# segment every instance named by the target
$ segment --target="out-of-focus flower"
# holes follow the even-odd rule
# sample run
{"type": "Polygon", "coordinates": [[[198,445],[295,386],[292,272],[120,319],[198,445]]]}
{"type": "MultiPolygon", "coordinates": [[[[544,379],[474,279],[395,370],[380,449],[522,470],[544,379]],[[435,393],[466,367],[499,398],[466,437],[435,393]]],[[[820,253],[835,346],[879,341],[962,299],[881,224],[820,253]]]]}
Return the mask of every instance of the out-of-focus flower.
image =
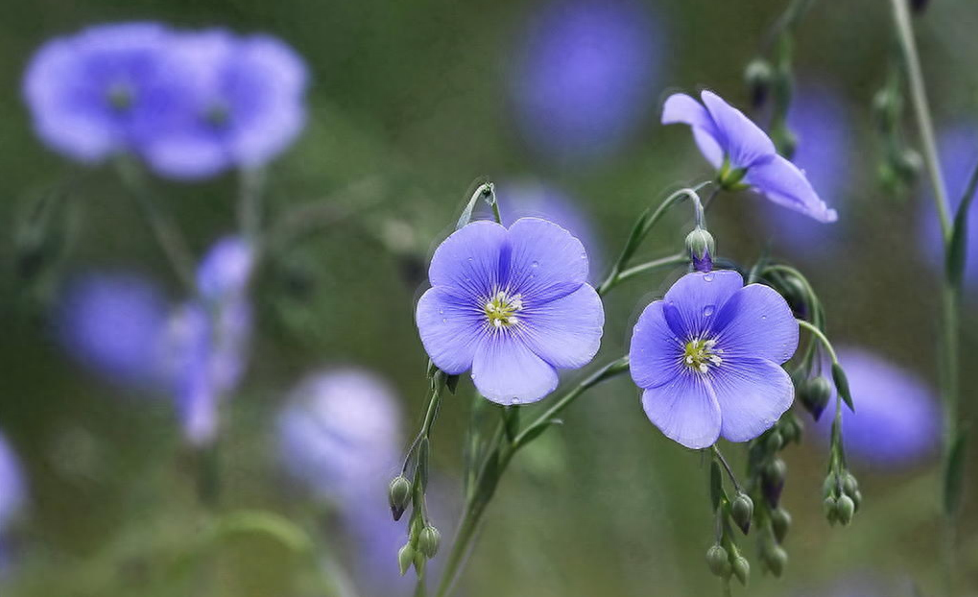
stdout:
{"type": "Polygon", "coordinates": [[[220,300],[226,297],[240,296],[246,291],[253,270],[255,257],[252,245],[241,237],[230,236],[217,241],[205,256],[198,268],[197,275],[197,285],[200,293],[206,300],[220,300]]]}
{"type": "MultiPolygon", "coordinates": [[[[962,122],[943,128],[938,137],[938,150],[952,210],[952,218],[956,212],[973,170],[978,162],[978,122],[962,122]]],[[[935,267],[944,269],[943,242],[939,223],[930,188],[928,186],[920,202],[919,234],[925,253],[935,267]]],[[[964,279],[971,289],[978,287],[978,208],[973,205],[968,214],[968,235],[964,279]]]]}
{"type": "Polygon", "coordinates": [[[184,75],[187,95],[172,106],[172,125],[149,138],[142,146],[143,153],[152,168],[161,175],[186,179],[207,177],[232,167],[251,168],[264,165],[288,147],[302,130],[306,116],[304,96],[307,83],[306,67],[300,57],[281,40],[268,36],[237,37],[225,30],[209,30],[201,32],[179,34],[170,49],[167,64],[184,75]]]}
{"type": "MultiPolygon", "coordinates": [[[[939,404],[933,389],[914,373],[898,366],[876,354],[861,348],[843,346],[837,350],[840,362],[845,369],[856,407],[856,412],[843,412],[843,433],[847,454],[852,459],[883,468],[899,468],[914,464],[933,454],[940,443],[941,419],[939,404]]],[[[832,416],[823,416],[818,427],[823,437],[828,437],[832,416]]]]}
{"type": "Polygon", "coordinates": [[[669,97],[663,106],[662,124],[684,123],[691,126],[695,140],[702,154],[718,171],[719,182],[727,188],[735,189],[742,185],[750,186],[773,202],[808,216],[820,222],[834,222],[838,215],[820,199],[802,171],[789,161],[776,153],[775,147],[769,136],[741,112],[710,91],[704,90],[701,95],[703,105],[686,94],[677,93],[669,97]]]}
{"type": "Polygon", "coordinates": [[[164,58],[173,41],[172,33],[160,25],[152,23],[125,23],[92,27],[73,36],[53,39],[38,50],[28,66],[23,85],[23,95],[30,109],[37,134],[52,148],[76,160],[89,163],[100,162],[113,154],[131,150],[169,125],[169,114],[186,90],[178,73],[164,66],[164,58]]]}
{"type": "Polygon", "coordinates": [[[756,437],[772,426],[793,402],[793,387],[789,376],[780,365],[788,360],[797,348],[799,327],[785,300],[771,288],[756,284],[745,285],[739,273],[732,271],[687,274],[673,285],[662,300],[653,301],[643,312],[634,328],[629,355],[632,379],[644,391],[642,401],[647,416],[666,436],[689,448],[703,448],[712,445],[721,435],[729,441],[742,442],[756,437]]]}
{"type": "Polygon", "coordinates": [[[606,154],[621,145],[639,126],[653,97],[659,72],[661,40],[660,33],[646,7],[633,1],[559,0],[544,5],[531,17],[520,48],[511,85],[511,92],[517,119],[526,140],[532,147],[557,160],[581,160],[606,154]]]}
{"type": "Polygon", "coordinates": [[[863,571],[846,577],[841,580],[832,580],[820,587],[793,592],[791,597],[912,597],[918,594],[911,579],[900,574],[886,573],[885,575],[878,573],[871,573],[863,571]]]}
{"type": "Polygon", "coordinates": [[[98,373],[109,381],[125,385],[146,386],[161,382],[159,364],[161,345],[159,340],[166,325],[167,305],[162,292],[149,280],[134,274],[110,273],[99,273],[81,276],[69,282],[58,305],[55,321],[56,333],[71,356],[82,365],[98,373]]]}
{"type": "MultiPolygon", "coordinates": [[[[852,148],[851,124],[844,100],[833,90],[823,86],[803,85],[794,95],[788,115],[789,128],[797,135],[798,141],[792,160],[819,191],[820,196],[830,198],[831,204],[845,208],[847,190],[852,185],[854,170],[852,164],[857,154],[852,148]]],[[[811,226],[808,218],[794,211],[763,209],[761,215],[778,244],[801,255],[811,252],[813,247],[823,247],[839,241],[840,228],[811,226]]]]}
{"type": "Polygon", "coordinates": [[[551,392],[558,383],[557,368],[579,368],[591,361],[599,348],[604,322],[603,305],[595,290],[587,284],[588,258],[581,242],[556,224],[537,218],[518,219],[509,229],[492,222],[476,221],[451,234],[435,251],[428,273],[432,286],[420,299],[415,316],[424,347],[436,366],[452,376],[472,369],[472,379],[481,394],[495,403],[516,404],[537,401],[551,392]]]}
{"type": "Polygon", "coordinates": [[[6,529],[24,507],[27,495],[26,484],[18,459],[2,433],[0,433],[0,573],[6,566],[8,555],[4,546],[3,535],[6,529]]]}

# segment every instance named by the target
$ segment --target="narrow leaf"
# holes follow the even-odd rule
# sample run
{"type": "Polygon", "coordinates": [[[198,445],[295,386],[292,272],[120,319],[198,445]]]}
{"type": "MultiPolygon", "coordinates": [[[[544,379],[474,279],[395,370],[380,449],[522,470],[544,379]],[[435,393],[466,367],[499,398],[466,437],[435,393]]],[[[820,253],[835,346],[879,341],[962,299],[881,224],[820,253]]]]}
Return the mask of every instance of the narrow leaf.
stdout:
{"type": "Polygon", "coordinates": [[[456,225],[456,230],[460,229],[471,222],[474,209],[479,200],[491,198],[494,193],[494,185],[490,182],[485,182],[478,186],[460,215],[456,225]]]}
{"type": "Polygon", "coordinates": [[[841,366],[837,363],[833,363],[832,368],[832,374],[834,383],[838,393],[851,411],[855,412],[854,406],[847,377],[841,366]]]}
{"type": "Polygon", "coordinates": [[[960,287],[961,282],[966,263],[968,224],[968,213],[978,187],[978,165],[976,165],[972,173],[965,193],[961,200],[953,222],[952,232],[947,252],[946,273],[949,282],[956,288],[960,287]]]}

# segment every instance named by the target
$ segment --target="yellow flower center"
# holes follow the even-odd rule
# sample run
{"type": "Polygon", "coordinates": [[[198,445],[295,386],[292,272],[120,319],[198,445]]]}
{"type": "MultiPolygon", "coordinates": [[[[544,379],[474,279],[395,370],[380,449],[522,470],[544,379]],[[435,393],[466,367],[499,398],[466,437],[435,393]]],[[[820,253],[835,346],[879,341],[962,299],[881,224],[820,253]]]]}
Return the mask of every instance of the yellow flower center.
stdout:
{"type": "Polygon", "coordinates": [[[521,295],[517,294],[511,297],[504,291],[499,291],[490,299],[485,304],[484,309],[489,325],[495,329],[499,329],[512,326],[518,323],[518,318],[516,314],[520,312],[523,307],[521,295]]]}
{"type": "Polygon", "coordinates": [[[716,348],[716,340],[695,338],[686,343],[683,356],[683,363],[690,368],[701,373],[707,373],[711,366],[718,366],[722,363],[722,359],[719,355],[724,351],[716,348]]]}

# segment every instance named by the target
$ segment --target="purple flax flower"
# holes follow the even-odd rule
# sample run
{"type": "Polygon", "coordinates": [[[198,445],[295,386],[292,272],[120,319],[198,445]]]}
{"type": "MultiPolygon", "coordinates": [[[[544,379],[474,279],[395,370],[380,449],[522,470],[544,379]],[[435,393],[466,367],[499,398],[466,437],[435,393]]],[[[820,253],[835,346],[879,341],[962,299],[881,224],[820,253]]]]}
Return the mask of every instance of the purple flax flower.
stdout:
{"type": "Polygon", "coordinates": [[[644,390],[642,401],[647,417],[668,437],[689,448],[704,448],[713,444],[720,435],[730,441],[743,442],[758,436],[773,425],[793,402],[793,386],[789,376],[780,365],[788,360],[797,348],[799,328],[785,300],[771,288],[757,284],[744,285],[739,273],[732,271],[687,274],[673,285],[662,300],[653,301],[644,311],[634,329],[630,351],[631,374],[636,384],[644,390]]]}
{"type": "MultiPolygon", "coordinates": [[[[853,347],[844,347],[837,350],[840,362],[845,369],[856,405],[856,413],[843,412],[843,431],[847,453],[854,460],[884,468],[896,469],[914,464],[934,454],[940,442],[941,424],[940,408],[933,389],[913,372],[906,370],[867,350],[853,347]]],[[[828,437],[832,416],[823,416],[818,428],[823,437],[828,437]]]]}
{"type": "Polygon", "coordinates": [[[701,93],[702,104],[686,94],[673,94],[664,102],[662,124],[684,123],[691,126],[695,140],[702,154],[718,170],[722,182],[731,179],[750,186],[773,202],[806,215],[820,222],[834,222],[838,215],[820,199],[802,171],[789,161],[777,154],[773,143],[766,133],[739,111],[708,90],[701,93]]]}
{"type": "Polygon", "coordinates": [[[93,27],[71,37],[57,38],[44,45],[33,57],[27,69],[23,85],[24,98],[30,108],[37,133],[50,147],[76,160],[88,163],[99,162],[113,154],[129,150],[167,126],[167,115],[183,94],[179,76],[163,64],[166,51],[172,40],[172,34],[160,25],[151,23],[127,23],[93,27]]]}
{"type": "Polygon", "coordinates": [[[232,167],[250,168],[264,165],[287,148],[302,130],[305,122],[305,92],[308,76],[303,61],[291,48],[276,38],[261,35],[239,38],[223,29],[179,35],[170,49],[168,63],[186,77],[187,95],[172,106],[173,124],[142,144],[143,153],[152,168],[161,175],[182,179],[192,179],[210,176],[232,167]]]}
{"type": "MultiPolygon", "coordinates": [[[[837,92],[827,87],[803,84],[794,97],[788,115],[788,124],[799,140],[792,160],[825,198],[830,198],[831,203],[843,210],[855,171],[852,165],[859,160],[852,145],[851,123],[845,101],[837,92]]],[[[810,255],[813,247],[833,247],[838,245],[841,237],[839,228],[811,226],[808,218],[794,211],[764,209],[760,214],[768,229],[779,244],[801,256],[810,255]]]]}
{"type": "MultiPolygon", "coordinates": [[[[942,129],[938,139],[938,148],[952,209],[952,217],[956,212],[972,171],[978,161],[978,125],[974,122],[962,122],[942,129]]],[[[943,268],[943,244],[940,227],[929,185],[920,203],[919,234],[925,253],[935,268],[943,268]]],[[[973,205],[968,214],[968,233],[964,279],[971,289],[978,288],[978,206],[973,205]]]]}
{"type": "Polygon", "coordinates": [[[144,386],[161,382],[159,363],[161,345],[159,339],[166,325],[167,304],[160,289],[148,280],[137,275],[117,273],[99,273],[79,277],[68,284],[59,302],[55,319],[56,333],[70,355],[83,366],[118,384],[144,386]]]}
{"type": "Polygon", "coordinates": [[[246,290],[253,270],[255,257],[251,244],[239,236],[229,236],[218,241],[206,254],[197,271],[197,285],[200,293],[207,300],[219,300],[223,298],[242,295],[246,290]]]}
{"type": "Polygon", "coordinates": [[[16,517],[23,508],[26,501],[26,485],[18,459],[1,432],[0,435],[0,574],[4,571],[8,559],[3,540],[3,535],[8,526],[16,517]]]}
{"type": "Polygon", "coordinates": [[[591,360],[599,348],[604,320],[603,306],[595,290],[587,284],[588,258],[580,241],[558,225],[537,218],[523,218],[507,228],[491,222],[473,222],[450,235],[435,251],[428,274],[432,286],[419,300],[416,319],[423,345],[434,364],[448,374],[460,374],[471,368],[475,387],[489,400],[506,405],[538,401],[556,388],[558,368],[580,368],[591,360]]]}
{"type": "Polygon", "coordinates": [[[517,118],[527,142],[534,148],[556,159],[580,160],[606,154],[619,146],[641,123],[658,77],[661,42],[659,32],[645,6],[631,1],[566,0],[551,2],[530,18],[510,89],[517,118]]]}

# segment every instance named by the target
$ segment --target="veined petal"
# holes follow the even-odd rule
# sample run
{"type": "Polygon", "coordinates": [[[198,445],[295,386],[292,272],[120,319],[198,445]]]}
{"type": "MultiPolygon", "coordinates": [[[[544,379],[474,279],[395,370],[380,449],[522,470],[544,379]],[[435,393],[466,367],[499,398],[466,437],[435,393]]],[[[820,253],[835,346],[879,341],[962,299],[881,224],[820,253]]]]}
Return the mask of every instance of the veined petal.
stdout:
{"type": "Polygon", "coordinates": [[[524,343],[514,336],[503,331],[492,334],[484,339],[476,351],[473,363],[472,379],[481,395],[494,402],[505,405],[522,404],[538,401],[554,390],[559,382],[555,368],[532,352],[524,343]]]}
{"type": "Polygon", "coordinates": [[[820,222],[829,223],[837,220],[837,214],[835,210],[828,207],[819,197],[801,170],[788,160],[777,154],[767,161],[757,164],[749,169],[743,181],[752,185],[762,194],[773,202],[806,215],[820,222]]]}
{"type": "Polygon", "coordinates": [[[721,411],[712,390],[701,375],[690,372],[677,375],[669,382],[655,388],[645,389],[641,402],[647,416],[667,437],[689,448],[698,449],[710,446],[717,440],[721,429],[721,411]]]}
{"type": "Polygon", "coordinates": [[[796,351],[799,339],[799,325],[785,299],[770,287],[758,284],[750,284],[739,290],[728,300],[718,315],[714,330],[718,332],[718,347],[724,350],[724,355],[747,356],[768,359],[778,364],[786,362],[796,351]]]}
{"type": "Polygon", "coordinates": [[[702,99],[718,130],[718,136],[734,168],[749,168],[759,161],[776,153],[775,146],[766,133],[739,110],[733,107],[711,91],[704,90],[701,95],[702,99]]]}
{"type": "Polygon", "coordinates": [[[474,298],[460,293],[449,288],[439,286],[427,290],[419,301],[416,313],[416,320],[422,342],[427,353],[437,367],[451,375],[457,375],[471,368],[478,343],[485,337],[486,316],[474,298]]]}
{"type": "Polygon", "coordinates": [[[664,302],[660,300],[649,304],[641,315],[633,330],[629,353],[630,373],[635,383],[641,388],[654,388],[669,382],[682,372],[682,364],[683,344],[667,324],[663,310],[664,302]]]}
{"type": "Polygon", "coordinates": [[[596,291],[589,284],[583,284],[579,289],[563,297],[538,306],[525,308],[520,314],[520,324],[513,330],[532,352],[556,368],[579,368],[590,362],[598,351],[603,330],[604,314],[602,302],[596,291]]]}
{"type": "Polygon", "coordinates": [[[670,96],[663,105],[662,124],[683,123],[691,126],[697,144],[706,159],[715,167],[719,168],[722,163],[724,154],[721,137],[711,116],[704,106],[687,94],[677,93],[670,96]]]}
{"type": "Polygon", "coordinates": [[[755,438],[772,426],[791,405],[794,395],[793,385],[788,374],[781,366],[762,358],[725,356],[723,364],[712,369],[708,379],[720,409],[722,420],[721,435],[732,442],[743,442],[755,438]]]}
{"type": "Polygon", "coordinates": [[[663,312],[667,323],[674,334],[684,341],[697,336],[712,328],[716,315],[727,301],[739,290],[743,287],[743,279],[738,272],[730,270],[720,270],[705,273],[697,272],[688,274],[679,279],[667,292],[664,298],[663,312]]]}
{"type": "Polygon", "coordinates": [[[432,286],[449,286],[463,291],[475,298],[489,298],[501,283],[501,262],[508,242],[506,229],[497,223],[477,220],[452,233],[434,252],[429,269],[429,279],[432,286]]]}
{"type": "Polygon", "coordinates": [[[554,223],[538,218],[521,218],[509,228],[509,238],[510,254],[508,287],[521,295],[525,307],[530,308],[565,296],[575,291],[586,282],[588,273],[588,259],[582,243],[567,231],[554,223]]]}

